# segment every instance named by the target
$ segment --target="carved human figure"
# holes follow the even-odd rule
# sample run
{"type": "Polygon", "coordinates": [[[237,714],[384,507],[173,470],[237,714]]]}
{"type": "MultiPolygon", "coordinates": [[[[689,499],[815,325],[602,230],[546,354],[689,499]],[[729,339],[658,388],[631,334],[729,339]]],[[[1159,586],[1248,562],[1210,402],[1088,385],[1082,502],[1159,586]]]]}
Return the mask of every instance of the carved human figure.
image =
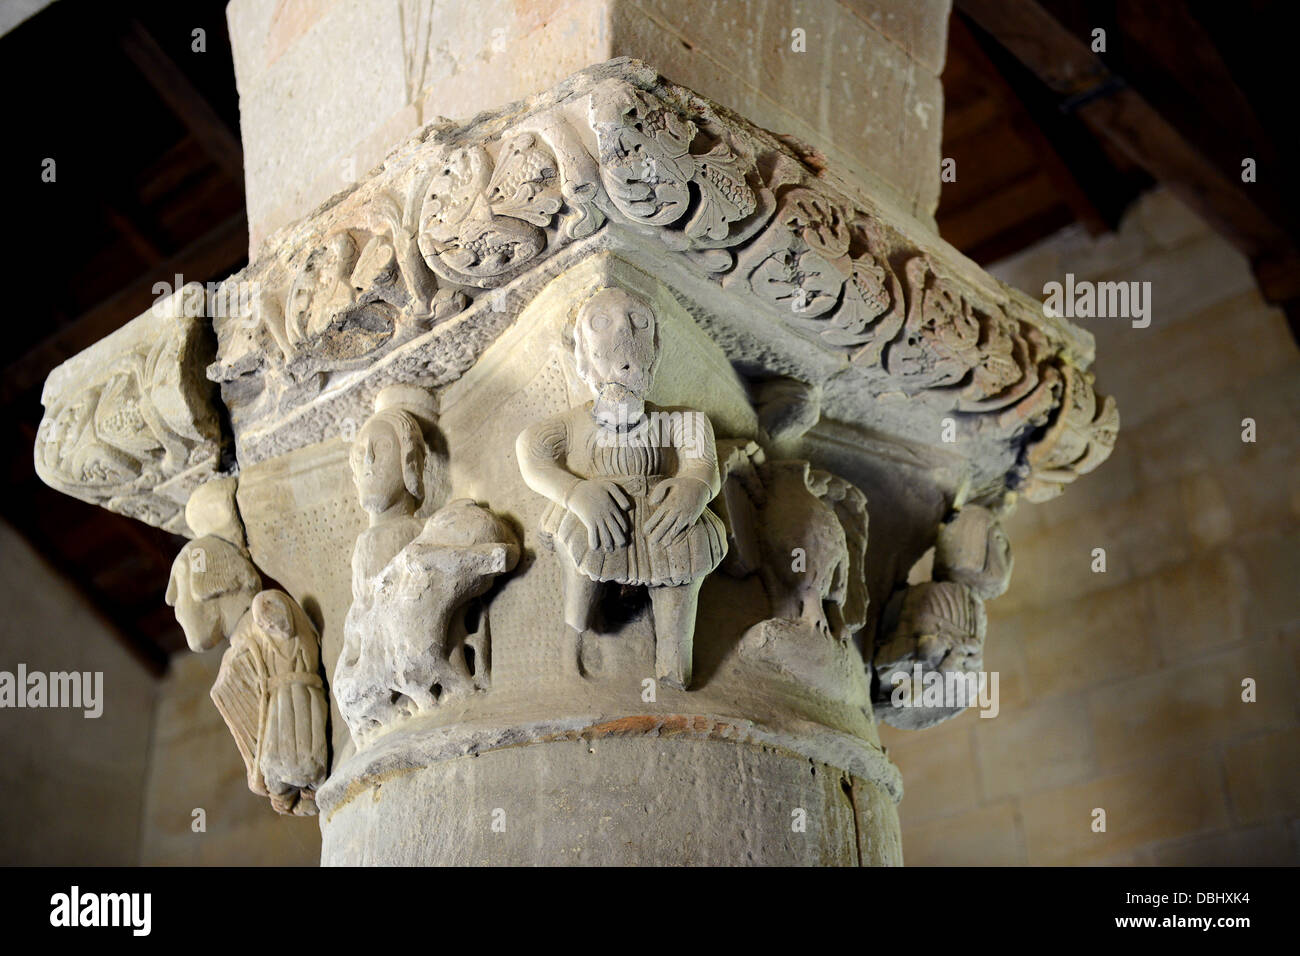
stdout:
{"type": "Polygon", "coordinates": [[[447,697],[484,688],[486,680],[486,657],[482,635],[462,635],[453,625],[453,615],[470,600],[488,591],[495,576],[512,569],[518,559],[518,543],[510,529],[488,510],[465,498],[454,501],[425,518],[416,515],[429,492],[425,479],[440,466],[424,434],[434,415],[427,394],[404,386],[381,391],[374,414],[357,433],[350,459],[360,501],[371,522],[358,538],[353,553],[353,601],[345,621],[344,643],[332,686],[342,714],[359,741],[403,718],[431,710],[447,697]]]}
{"type": "Polygon", "coordinates": [[[986,619],[982,601],[966,586],[952,581],[930,581],[914,585],[906,590],[891,641],[877,654],[877,669],[911,671],[914,664],[921,664],[922,670],[977,671],[981,668],[986,619]]]}
{"type": "Polygon", "coordinates": [[[893,706],[894,690],[904,681],[914,682],[918,667],[922,675],[932,672],[977,673],[983,668],[983,651],[987,625],[984,601],[1005,593],[1013,568],[1008,540],[992,511],[969,504],[950,517],[937,531],[933,580],[908,587],[893,598],[875,650],[873,664],[878,680],[874,709],[881,720],[893,726],[912,730],[930,726],[960,713],[964,706],[923,707],[914,705],[903,708],[893,706]]]}
{"type": "Polygon", "coordinates": [[[261,578],[246,551],[242,525],[238,518],[234,500],[236,478],[221,478],[207,482],[193,492],[186,508],[186,522],[198,536],[184,547],[174,560],[165,597],[166,603],[173,608],[191,649],[199,653],[214,647],[233,633],[237,624],[261,589],[261,578]]]}
{"type": "Polygon", "coordinates": [[[277,812],[304,815],[316,813],[312,792],[328,773],[327,726],[328,712],[319,670],[319,642],[315,629],[298,603],[281,591],[261,590],[261,578],[248,553],[244,531],[235,502],[236,478],[211,479],[193,492],[185,509],[186,524],[200,536],[185,546],[174,562],[166,598],[175,611],[192,651],[210,650],[226,638],[231,638],[211,694],[245,760],[250,790],[269,797],[277,812]]]}
{"type": "Polygon", "coordinates": [[[250,791],[268,796],[277,812],[298,815],[316,814],[314,792],[328,774],[327,704],[320,674],[319,641],[314,627],[298,603],[280,590],[260,591],[234,631],[211,694],[244,758],[250,791]]]}
{"type": "Polygon", "coordinates": [[[721,488],[711,424],[703,413],[687,408],[662,408],[646,401],[660,357],[657,317],[649,304],[619,287],[600,288],[578,306],[573,325],[574,353],[579,376],[595,395],[593,400],[528,427],[517,438],[516,453],[525,483],[552,502],[542,521],[542,538],[555,548],[563,567],[564,614],[579,669],[582,635],[589,627],[601,585],[609,583],[648,587],[654,622],[657,678],[685,689],[691,682],[694,628],[700,585],[727,553],[722,523],[707,506],[721,488]]]}
{"type": "Polygon", "coordinates": [[[1009,540],[992,512],[981,506],[965,506],[938,530],[935,548],[934,575],[936,579],[954,581],[966,585],[981,599],[990,600],[1004,593],[1009,585],[1013,564],[1009,540]]]}
{"type": "Polygon", "coordinates": [[[353,583],[355,600],[357,587],[377,574],[393,556],[420,533],[425,521],[414,514],[425,498],[426,470],[431,454],[424,430],[433,420],[432,405],[412,390],[384,389],[376,400],[376,411],[358,431],[350,451],[350,465],[361,505],[368,515],[368,527],[358,538],[353,554],[353,583]]]}

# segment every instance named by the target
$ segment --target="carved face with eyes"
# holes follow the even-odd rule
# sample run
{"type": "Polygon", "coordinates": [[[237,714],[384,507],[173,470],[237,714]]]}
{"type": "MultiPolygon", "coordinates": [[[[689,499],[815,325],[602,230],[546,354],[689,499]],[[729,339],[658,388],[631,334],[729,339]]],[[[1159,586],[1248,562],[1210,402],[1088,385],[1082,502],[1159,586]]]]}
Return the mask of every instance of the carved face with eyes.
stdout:
{"type": "Polygon", "coordinates": [[[381,417],[374,417],[365,424],[356,437],[350,453],[350,462],[361,505],[369,513],[378,514],[388,511],[408,497],[413,497],[404,473],[404,461],[407,451],[395,425],[381,417]]]}
{"type": "Polygon", "coordinates": [[[659,356],[659,345],[656,315],[647,303],[620,288],[607,288],[599,291],[586,301],[578,313],[574,334],[576,356],[579,374],[601,397],[616,399],[627,393],[642,400],[650,390],[659,356]]]}

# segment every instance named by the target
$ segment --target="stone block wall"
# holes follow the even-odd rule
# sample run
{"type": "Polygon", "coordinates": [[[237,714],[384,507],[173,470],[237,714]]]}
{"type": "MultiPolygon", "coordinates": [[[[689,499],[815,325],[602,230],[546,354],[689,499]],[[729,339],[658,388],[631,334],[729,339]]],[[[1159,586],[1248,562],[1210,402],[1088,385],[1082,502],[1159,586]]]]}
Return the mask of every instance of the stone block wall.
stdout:
{"type": "Polygon", "coordinates": [[[141,810],[155,696],[155,680],[114,638],[110,629],[73,586],[48,565],[12,527],[0,521],[0,608],[0,670],[15,676],[21,663],[29,672],[102,673],[101,716],[87,719],[84,708],[15,709],[7,704],[0,713],[0,861],[7,865],[132,865],[140,861],[141,810]]]}
{"type": "Polygon", "coordinates": [[[139,861],[145,865],[239,865],[318,866],[321,840],[317,817],[280,816],[265,799],[249,791],[244,763],[221,716],[209,695],[221,662],[222,648],[201,655],[185,651],[174,656],[167,677],[160,683],[152,752],[143,808],[144,823],[139,861]],[[194,809],[202,809],[204,830],[195,830],[194,809]]]}
{"type": "Polygon", "coordinates": [[[1151,281],[1152,322],[1146,329],[1121,319],[1077,319],[1096,335],[1100,388],[1118,400],[1123,425],[1113,455],[1098,471],[1046,504],[1022,505],[1006,525],[1016,557],[1010,592],[990,605],[985,667],[1000,674],[1001,710],[992,720],[972,712],[920,734],[882,728],[882,738],[902,770],[906,791],[901,810],[905,862],[917,864],[1291,864],[1300,862],[1300,355],[1281,313],[1262,302],[1244,259],[1165,191],[1140,200],[1117,233],[1094,241],[1073,227],[989,270],[1034,296],[1069,271],[1078,279],[1151,281]],[[1257,681],[1257,702],[1242,702],[1242,679],[1257,681]],[[1106,572],[1092,572],[1094,548],[1106,549],[1106,572]],[[1255,419],[1257,441],[1242,442],[1244,418],[1255,419]],[[1106,832],[1092,831],[1094,808],[1106,810],[1106,832]]]}

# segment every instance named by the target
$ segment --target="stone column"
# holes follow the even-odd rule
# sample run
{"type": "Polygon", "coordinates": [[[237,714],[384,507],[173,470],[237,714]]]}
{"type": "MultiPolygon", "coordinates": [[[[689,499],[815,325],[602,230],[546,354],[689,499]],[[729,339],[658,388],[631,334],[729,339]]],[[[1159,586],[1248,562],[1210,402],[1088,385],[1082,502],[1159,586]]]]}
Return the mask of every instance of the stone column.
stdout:
{"type": "MultiPolygon", "coordinates": [[[[981,272],[936,236],[919,197],[826,157],[852,139],[806,145],[766,131],[636,60],[616,59],[546,80],[550,88],[463,121],[424,124],[360,180],[260,245],[251,265],[209,294],[189,287],[51,375],[36,453],[41,476],[61,489],[194,538],[179,554],[168,596],[196,651],[230,640],[214,696],[249,767],[249,783],[283,813],[320,813],[324,863],[899,864],[900,776],[878,743],[876,720],[920,728],[958,713],[962,704],[894,693],[918,674],[977,675],[983,666],[984,602],[1005,590],[1012,561],[997,519],[1018,500],[1048,497],[1107,456],[1118,425],[1113,403],[1093,393],[1091,337],[981,272]],[[909,571],[934,547],[933,578],[908,584],[909,571]],[[261,590],[263,573],[285,590],[261,590]]],[[[594,42],[633,46],[663,22],[635,6],[611,0],[556,9],[559,19],[585,11],[611,27],[594,42]]],[[[830,5],[866,38],[894,43],[871,23],[912,23],[911,3],[830,5]]],[[[735,39],[715,24],[700,34],[701,50],[735,39]]],[[[772,118],[804,111],[778,100],[761,107],[772,118]]],[[[362,69],[358,61],[315,64],[321,73],[362,69]]],[[[236,2],[232,22],[259,4],[236,2]]],[[[888,56],[858,66],[887,70],[888,56]]]]}

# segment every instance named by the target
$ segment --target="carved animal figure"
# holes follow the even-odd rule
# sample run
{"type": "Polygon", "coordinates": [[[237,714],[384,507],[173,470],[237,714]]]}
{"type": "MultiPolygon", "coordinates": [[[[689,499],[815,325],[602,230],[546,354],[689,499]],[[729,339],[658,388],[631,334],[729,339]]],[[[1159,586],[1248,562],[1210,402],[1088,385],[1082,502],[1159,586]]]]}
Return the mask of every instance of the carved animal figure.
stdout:
{"type": "Polygon", "coordinates": [[[864,571],[869,518],[864,494],[851,483],[802,461],[769,461],[754,442],[720,441],[719,456],[724,462],[725,485],[723,497],[728,532],[737,558],[727,570],[739,577],[757,569],[763,581],[774,619],[802,622],[814,631],[846,641],[865,624],[868,599],[864,571]]]}

